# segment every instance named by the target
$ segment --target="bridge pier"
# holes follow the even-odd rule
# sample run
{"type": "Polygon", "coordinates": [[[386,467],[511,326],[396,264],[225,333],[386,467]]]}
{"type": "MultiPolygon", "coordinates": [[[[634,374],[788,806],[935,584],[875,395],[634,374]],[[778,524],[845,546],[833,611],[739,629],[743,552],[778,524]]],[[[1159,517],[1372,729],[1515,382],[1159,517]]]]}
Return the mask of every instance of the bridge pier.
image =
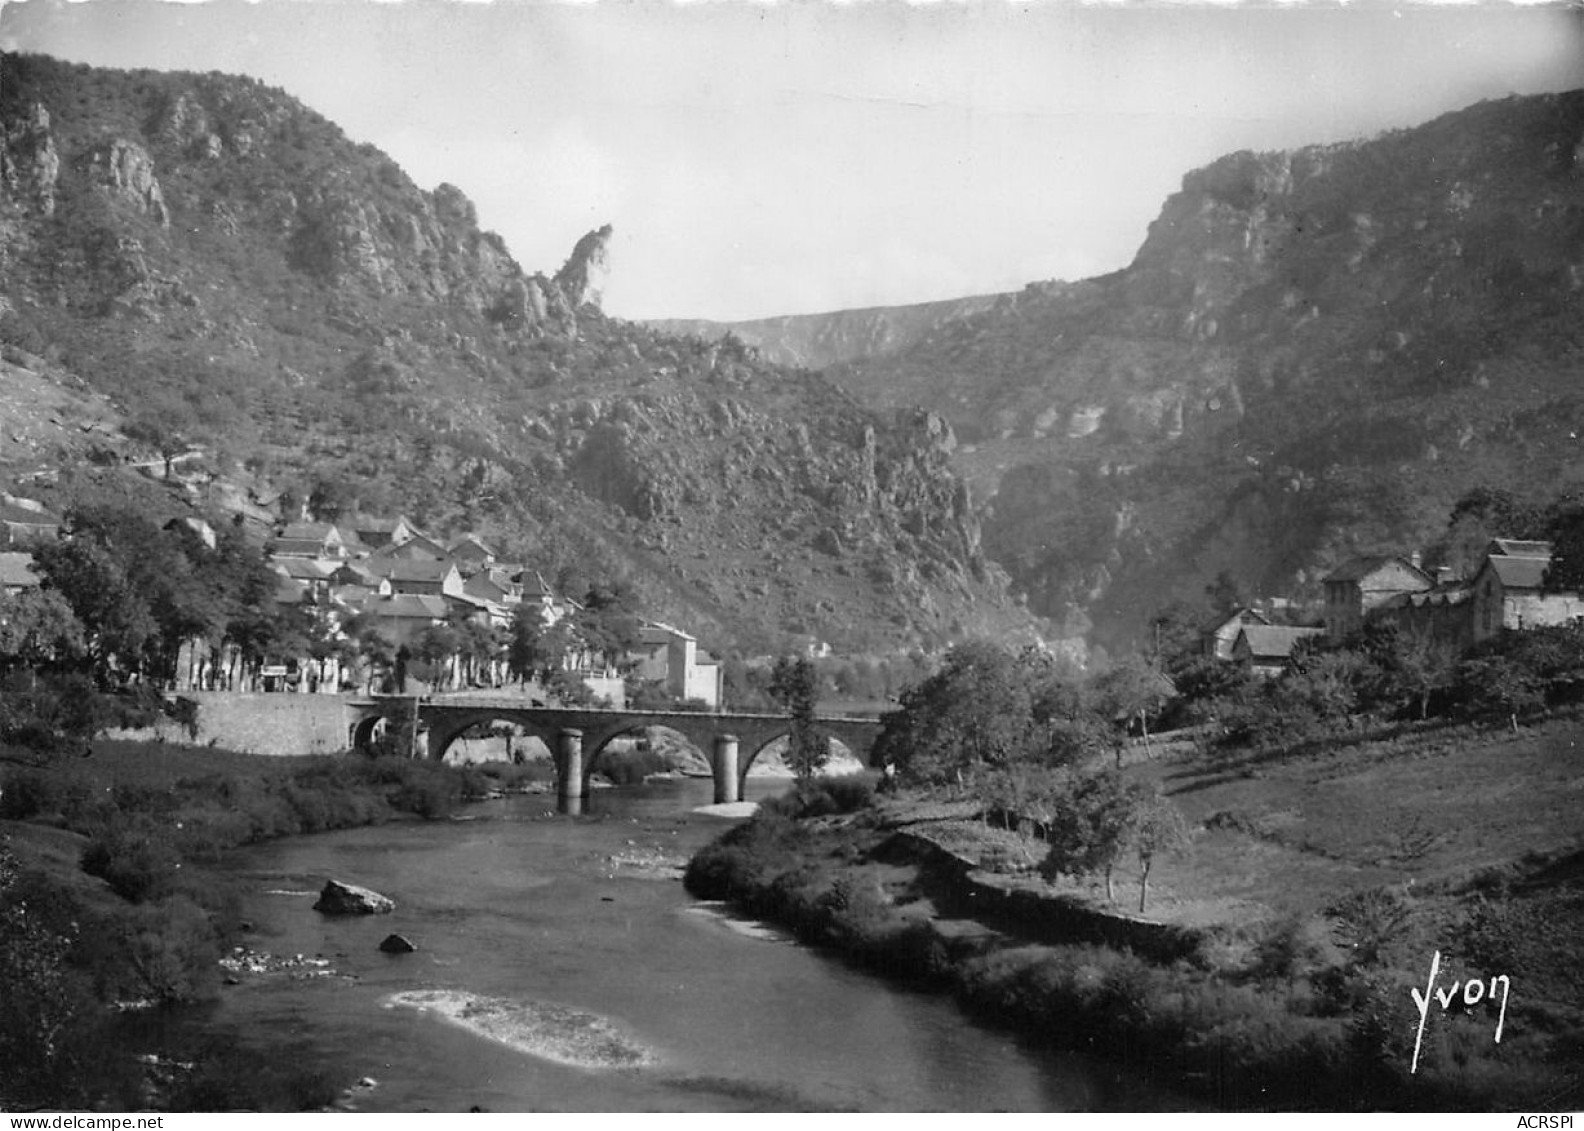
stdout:
{"type": "Polygon", "coordinates": [[[562,812],[574,815],[581,813],[586,792],[583,770],[582,731],[575,728],[565,728],[560,731],[557,737],[558,807],[562,812]]]}
{"type": "Polygon", "coordinates": [[[723,734],[715,736],[712,762],[711,766],[714,780],[714,801],[718,804],[735,802],[741,799],[738,765],[739,757],[739,738],[732,734],[723,734]]]}

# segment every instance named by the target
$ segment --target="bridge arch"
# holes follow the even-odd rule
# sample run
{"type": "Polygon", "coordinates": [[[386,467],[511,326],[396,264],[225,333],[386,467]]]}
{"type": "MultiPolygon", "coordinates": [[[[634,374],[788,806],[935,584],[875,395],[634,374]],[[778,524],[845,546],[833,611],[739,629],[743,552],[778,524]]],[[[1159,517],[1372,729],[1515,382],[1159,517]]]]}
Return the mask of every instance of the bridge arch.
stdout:
{"type": "MultiPolygon", "coordinates": [[[[739,796],[753,764],[767,749],[783,739],[790,743],[792,732],[790,726],[773,731],[767,737],[755,736],[755,744],[739,765],[739,796]]],[[[854,746],[851,736],[839,733],[837,728],[816,723],[813,729],[815,736],[825,739],[828,744],[839,743],[862,764],[868,765],[868,745],[854,746]]]]}
{"type": "Polygon", "coordinates": [[[387,721],[387,716],[382,712],[371,712],[355,719],[349,729],[348,748],[358,753],[369,753],[372,748],[378,728],[387,721]]]}
{"type": "Polygon", "coordinates": [[[689,721],[672,717],[664,719],[644,718],[629,719],[597,730],[585,730],[582,744],[583,756],[583,783],[585,787],[592,776],[599,768],[601,759],[615,740],[627,737],[644,737],[646,732],[654,730],[667,731],[684,739],[697,750],[704,763],[713,769],[712,745],[721,728],[709,723],[689,726],[689,721]]]}
{"type": "Polygon", "coordinates": [[[484,708],[473,711],[450,713],[430,720],[426,755],[429,760],[441,762],[457,739],[476,727],[488,723],[501,722],[520,728],[543,743],[554,759],[558,728],[544,726],[516,711],[484,708]]]}

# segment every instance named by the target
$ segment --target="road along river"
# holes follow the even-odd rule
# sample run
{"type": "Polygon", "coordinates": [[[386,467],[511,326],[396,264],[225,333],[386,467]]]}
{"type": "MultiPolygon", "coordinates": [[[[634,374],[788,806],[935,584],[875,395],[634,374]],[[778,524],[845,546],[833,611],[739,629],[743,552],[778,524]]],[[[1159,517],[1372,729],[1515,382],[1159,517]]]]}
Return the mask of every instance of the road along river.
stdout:
{"type": "MultiPolygon", "coordinates": [[[[584,817],[557,816],[545,796],[522,796],[470,806],[461,820],[402,823],[282,841],[238,852],[226,867],[243,885],[250,951],[328,961],[274,973],[239,972],[207,1023],[239,1028],[343,1078],[373,1081],[352,1090],[346,1105],[360,1111],[498,1111],[969,1110],[1174,1109],[1179,1098],[1144,1086],[1118,1068],[1030,1045],[969,1020],[946,998],[899,987],[685,893],[676,866],[729,824],[691,810],[710,801],[710,782],[691,780],[596,792],[584,817]],[[331,877],[373,888],[397,901],[392,914],[334,919],[311,910],[319,888],[331,877]],[[415,954],[382,954],[378,944],[395,931],[416,943],[415,954]]],[[[786,789],[785,781],[750,781],[750,797],[786,789]]]]}

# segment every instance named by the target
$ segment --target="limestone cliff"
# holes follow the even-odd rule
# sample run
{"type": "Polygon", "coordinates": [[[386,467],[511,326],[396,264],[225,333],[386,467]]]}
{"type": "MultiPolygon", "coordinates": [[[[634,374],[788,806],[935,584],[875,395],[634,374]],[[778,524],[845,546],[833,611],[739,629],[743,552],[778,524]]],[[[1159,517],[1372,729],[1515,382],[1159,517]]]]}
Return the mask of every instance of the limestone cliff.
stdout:
{"type": "Polygon", "coordinates": [[[1205,585],[1224,570],[1250,592],[1312,600],[1328,566],[1356,551],[1401,551],[1433,540],[1458,494],[1480,483],[1532,494],[1568,480],[1584,404],[1578,393],[1578,297],[1584,289],[1584,92],[1494,101],[1378,138],[1280,153],[1234,153],[1183,177],[1125,271],[1071,284],[1039,284],[889,353],[836,366],[828,375],[870,405],[925,404],[950,417],[964,445],[955,462],[987,500],[985,545],[1042,613],[1076,623],[1093,620],[1113,641],[1135,640],[1145,617],[1172,599],[1202,602],[1205,585]]]}

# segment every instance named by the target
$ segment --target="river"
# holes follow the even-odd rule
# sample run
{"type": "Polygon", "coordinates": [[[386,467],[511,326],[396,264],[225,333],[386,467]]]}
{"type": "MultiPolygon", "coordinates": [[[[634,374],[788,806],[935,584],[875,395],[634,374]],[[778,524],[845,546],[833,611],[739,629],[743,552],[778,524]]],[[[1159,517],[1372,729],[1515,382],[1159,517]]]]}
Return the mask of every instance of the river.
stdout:
{"type": "MultiPolygon", "coordinates": [[[[710,800],[710,782],[694,780],[596,792],[583,818],[557,817],[544,796],[522,796],[470,806],[460,820],[400,823],[276,842],[237,853],[226,867],[244,886],[250,948],[280,956],[322,956],[330,963],[314,977],[241,973],[207,1023],[241,1029],[320,1064],[338,1077],[373,1081],[352,1091],[346,1105],[359,1111],[486,1111],[995,1110],[1045,1111],[1181,1106],[1174,1096],[1144,1087],[1118,1068],[1038,1047],[968,1020],[946,997],[907,990],[687,895],[673,871],[645,864],[660,857],[681,859],[728,827],[723,819],[691,812],[710,800]],[[318,890],[330,876],[376,889],[398,903],[389,915],[331,919],[311,910],[318,890]],[[412,939],[417,952],[390,956],[377,947],[393,931],[412,939]]],[[[750,780],[750,798],[786,788],[784,782],[750,780]]]]}

